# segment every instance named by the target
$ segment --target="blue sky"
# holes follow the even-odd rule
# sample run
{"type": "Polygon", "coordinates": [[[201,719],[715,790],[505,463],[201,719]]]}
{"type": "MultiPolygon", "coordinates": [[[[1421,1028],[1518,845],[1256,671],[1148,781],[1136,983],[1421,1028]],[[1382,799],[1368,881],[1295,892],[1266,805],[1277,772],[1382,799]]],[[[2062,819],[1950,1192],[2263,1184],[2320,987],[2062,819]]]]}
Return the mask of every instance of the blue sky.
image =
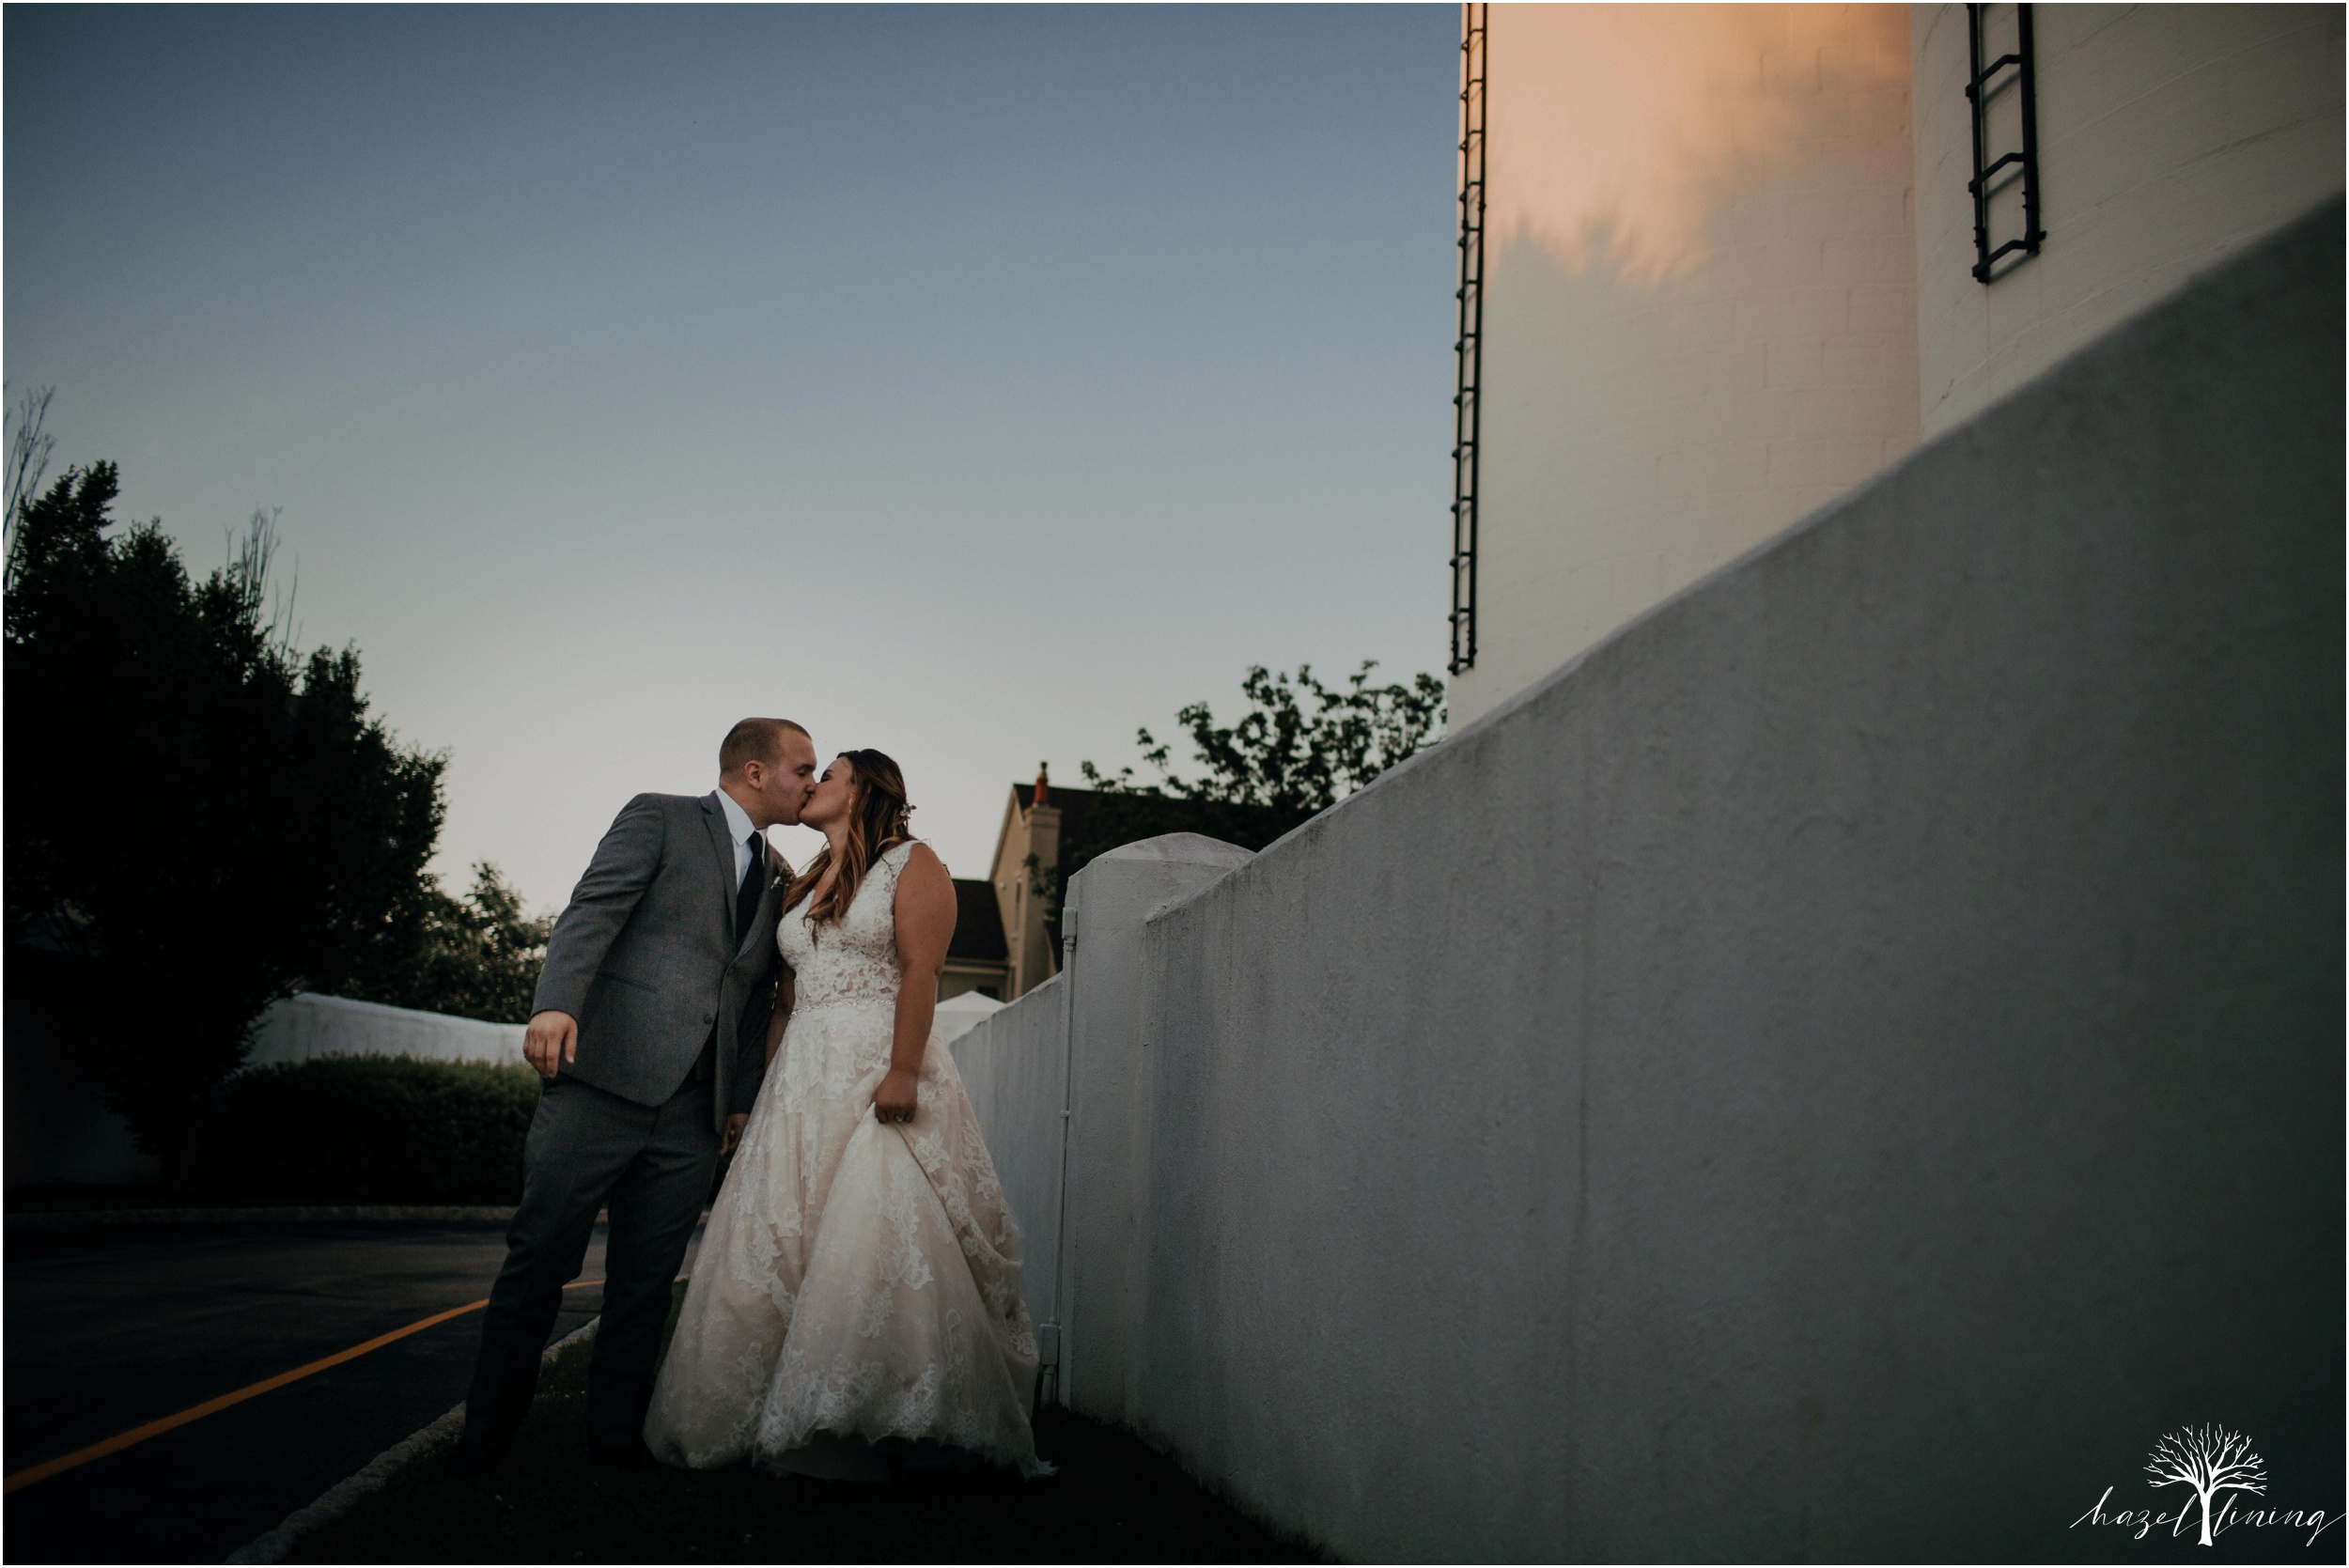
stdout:
{"type": "Polygon", "coordinates": [[[1203,696],[1229,709],[1246,664],[1439,671],[1443,660],[1453,321],[1455,8],[75,8],[12,5],[6,9],[5,369],[10,391],[54,384],[58,460],[120,462],[127,517],[159,516],[202,571],[257,505],[277,507],[305,642],[358,644],[378,707],[405,740],[450,753],[443,874],[491,858],[539,905],[560,903],[613,812],[635,790],[706,791],[724,727],[749,712],[798,718],[825,751],[876,745],[904,763],[924,831],[959,875],[983,875],[1010,781],[1133,760],[1132,732],[1203,696]]]}

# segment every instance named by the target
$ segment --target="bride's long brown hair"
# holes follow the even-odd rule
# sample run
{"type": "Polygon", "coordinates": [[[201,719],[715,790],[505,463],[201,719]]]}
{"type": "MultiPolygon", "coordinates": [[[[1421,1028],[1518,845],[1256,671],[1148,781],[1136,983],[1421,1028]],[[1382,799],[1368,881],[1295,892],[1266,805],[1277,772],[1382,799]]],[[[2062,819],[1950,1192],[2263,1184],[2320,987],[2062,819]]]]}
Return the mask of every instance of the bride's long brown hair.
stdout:
{"type": "MultiPolygon", "coordinates": [[[[839,875],[809,911],[813,924],[836,924],[847,913],[874,861],[910,838],[910,806],[901,770],[893,759],[877,750],[849,750],[839,754],[851,765],[851,802],[839,875]]],[[[796,907],[824,877],[832,863],[832,846],[828,842],[788,887],[784,906],[786,911],[796,907]]]]}

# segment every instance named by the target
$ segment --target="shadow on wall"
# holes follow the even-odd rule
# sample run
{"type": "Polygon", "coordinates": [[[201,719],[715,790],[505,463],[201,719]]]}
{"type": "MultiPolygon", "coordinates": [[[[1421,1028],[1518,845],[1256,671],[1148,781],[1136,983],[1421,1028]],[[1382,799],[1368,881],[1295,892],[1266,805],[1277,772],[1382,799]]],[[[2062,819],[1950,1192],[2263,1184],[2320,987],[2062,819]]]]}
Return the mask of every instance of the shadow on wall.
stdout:
{"type": "Polygon", "coordinates": [[[1480,517],[1480,662],[1454,687],[1455,725],[1480,714],[1640,612],[1832,499],[1913,446],[1918,431],[1906,10],[1899,8],[1511,8],[1494,24],[1492,261],[1486,305],[1480,517]]]}
{"type": "Polygon", "coordinates": [[[1895,139],[1906,158],[1906,93],[1910,72],[1909,8],[1900,6],[1506,7],[1492,19],[1489,228],[1504,241],[1531,241],[1574,272],[1606,261],[1629,281],[1650,287],[1698,269],[1740,230],[1723,215],[1754,190],[1844,190],[1844,160],[1872,157],[1895,139]],[[1852,147],[1854,132],[1875,147],[1852,147]]]}

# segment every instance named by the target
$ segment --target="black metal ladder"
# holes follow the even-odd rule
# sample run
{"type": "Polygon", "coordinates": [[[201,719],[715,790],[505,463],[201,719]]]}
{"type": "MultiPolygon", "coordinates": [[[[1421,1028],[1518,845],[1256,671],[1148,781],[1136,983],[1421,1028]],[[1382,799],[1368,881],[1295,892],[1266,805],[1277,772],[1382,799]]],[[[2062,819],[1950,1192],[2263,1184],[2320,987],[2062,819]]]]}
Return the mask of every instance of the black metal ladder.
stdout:
{"type": "Polygon", "coordinates": [[[1977,260],[1971,274],[1983,285],[1993,281],[1995,264],[2015,251],[2035,256],[2046,236],[2040,208],[2032,5],[2016,4],[2016,49],[1984,63],[1984,5],[1968,4],[1969,78],[1966,90],[1969,102],[1974,177],[1968,186],[1972,197],[1977,260]],[[1985,163],[1987,101],[1995,95],[2011,88],[2019,94],[2020,147],[1985,163]],[[2017,176],[2000,174],[2018,165],[2022,190],[2025,234],[1993,247],[1990,237],[1990,207],[1995,186],[2002,188],[2017,176]]]}
{"type": "Polygon", "coordinates": [[[1486,62],[1489,5],[1470,2],[1463,7],[1460,164],[1460,212],[1457,365],[1453,525],[1450,672],[1456,675],[1472,667],[1476,654],[1476,621],[1481,357],[1486,190],[1486,62]]]}

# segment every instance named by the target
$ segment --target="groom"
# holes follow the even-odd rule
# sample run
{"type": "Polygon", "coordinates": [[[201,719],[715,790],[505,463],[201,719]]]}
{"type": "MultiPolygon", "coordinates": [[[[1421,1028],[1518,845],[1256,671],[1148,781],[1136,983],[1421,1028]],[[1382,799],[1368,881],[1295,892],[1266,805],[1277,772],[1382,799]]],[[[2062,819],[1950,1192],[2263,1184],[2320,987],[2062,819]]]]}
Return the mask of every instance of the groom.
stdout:
{"type": "Polygon", "coordinates": [[[490,1296],[455,1467],[461,1474],[494,1467],[528,1409],[565,1285],[579,1275],[599,1208],[610,1207],[603,1303],[589,1374],[587,1426],[592,1457],[624,1465],[647,1458],[641,1437],[675,1278],[711,1188],[715,1159],[738,1140],[765,1068],[763,1041],[775,990],[777,906],[789,869],[765,842],[769,826],[796,824],[816,785],[817,755],[807,732],[788,721],[752,718],[734,725],[720,749],[720,786],[705,798],[640,794],[614,820],[552,931],[523,1050],[546,1081],[526,1139],[524,1191],[508,1234],[509,1254],[490,1296]]]}

